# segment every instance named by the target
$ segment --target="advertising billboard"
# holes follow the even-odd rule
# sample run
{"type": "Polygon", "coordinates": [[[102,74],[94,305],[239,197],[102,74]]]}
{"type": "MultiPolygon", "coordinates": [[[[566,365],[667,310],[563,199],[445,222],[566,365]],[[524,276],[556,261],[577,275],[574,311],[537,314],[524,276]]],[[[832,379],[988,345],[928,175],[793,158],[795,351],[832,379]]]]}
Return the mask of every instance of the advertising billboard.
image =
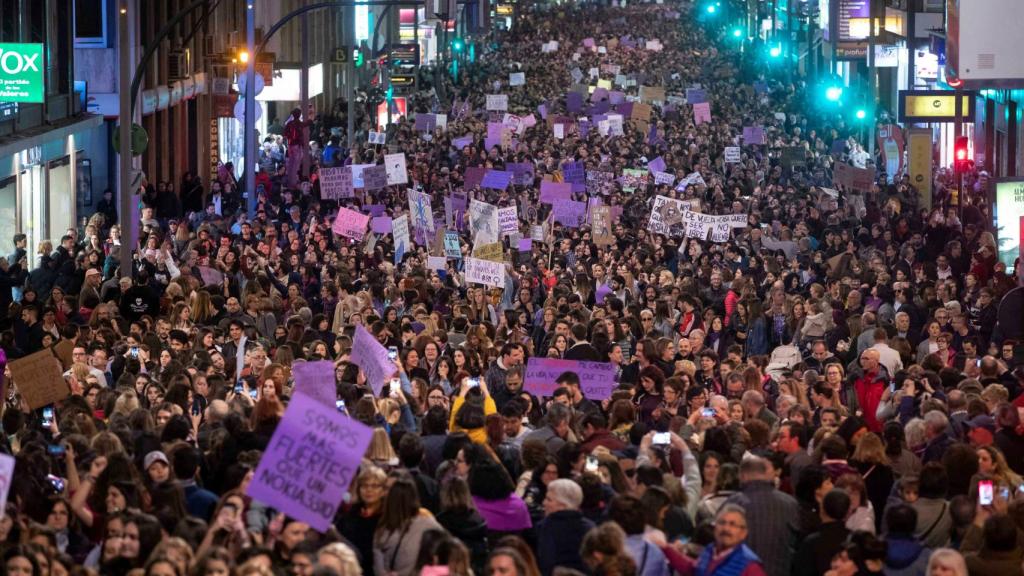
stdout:
{"type": "Polygon", "coordinates": [[[1008,272],[1013,268],[1015,260],[1021,256],[1021,238],[1024,225],[1024,180],[1016,179],[1012,180],[999,180],[995,182],[995,198],[996,202],[995,223],[997,231],[998,257],[1007,267],[1008,272]]]}
{"type": "Polygon", "coordinates": [[[0,102],[16,102],[41,103],[45,102],[44,59],[44,51],[43,44],[19,43],[0,43],[0,102]]]}

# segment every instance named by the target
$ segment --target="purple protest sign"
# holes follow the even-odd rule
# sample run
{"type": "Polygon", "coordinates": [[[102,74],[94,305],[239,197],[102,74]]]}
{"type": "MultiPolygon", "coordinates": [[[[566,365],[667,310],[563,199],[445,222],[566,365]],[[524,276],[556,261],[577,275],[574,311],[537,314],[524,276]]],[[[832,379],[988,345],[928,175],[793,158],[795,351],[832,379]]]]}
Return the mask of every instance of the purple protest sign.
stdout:
{"type": "Polygon", "coordinates": [[[546,120],[548,115],[548,108],[546,103],[542,103],[537,107],[537,111],[541,118],[546,120]]]}
{"type": "Polygon", "coordinates": [[[533,242],[532,238],[521,238],[518,243],[518,252],[530,252],[532,249],[532,242],[533,242]]]}
{"type": "Polygon", "coordinates": [[[528,186],[533,184],[534,176],[534,167],[532,163],[524,162],[526,163],[510,163],[506,164],[506,168],[513,173],[512,183],[521,186],[528,186]]]}
{"type": "Polygon", "coordinates": [[[570,92],[566,94],[566,107],[568,112],[572,114],[577,114],[582,110],[583,102],[583,95],[577,92],[570,92]]]}
{"type": "Polygon", "coordinates": [[[594,38],[587,38],[582,41],[582,45],[587,48],[592,48],[595,46],[595,42],[594,38]]]}
{"type": "Polygon", "coordinates": [[[392,232],[392,217],[382,216],[380,217],[374,217],[371,223],[371,228],[372,232],[380,234],[388,234],[392,232]]]}
{"type": "Polygon", "coordinates": [[[381,204],[366,204],[361,207],[361,211],[368,213],[371,217],[378,217],[384,215],[385,211],[385,206],[381,204]]]}
{"type": "Polygon", "coordinates": [[[332,406],[327,406],[308,396],[297,394],[291,400],[283,417],[266,448],[247,490],[249,496],[278,511],[308,524],[317,531],[325,532],[330,528],[337,510],[356,473],[372,436],[372,429],[340,413],[332,406]]]}
{"type": "Polygon", "coordinates": [[[292,363],[291,371],[294,381],[294,386],[293,390],[295,394],[303,394],[333,408],[336,406],[337,393],[335,385],[334,364],[330,361],[317,361],[303,362],[292,363]]]}
{"type": "Polygon", "coordinates": [[[609,95],[609,103],[613,105],[618,105],[625,101],[625,94],[620,91],[610,91],[608,97],[609,95]]]}
{"type": "Polygon", "coordinates": [[[457,138],[452,140],[452,146],[457,149],[461,151],[465,147],[471,145],[474,139],[472,135],[468,135],[461,138],[457,138]]]}
{"type": "Polygon", "coordinates": [[[555,359],[532,357],[528,361],[524,376],[524,390],[540,396],[550,396],[557,387],[556,380],[563,373],[569,371],[575,372],[580,378],[581,391],[590,400],[603,400],[609,398],[617,386],[615,365],[609,363],[555,359]]]}
{"type": "Polygon", "coordinates": [[[553,218],[555,222],[560,222],[565,226],[571,228],[578,228],[585,222],[587,210],[587,203],[571,200],[567,200],[553,204],[553,218]]]}
{"type": "Polygon", "coordinates": [[[507,189],[512,180],[512,172],[508,171],[494,170],[492,169],[487,172],[482,179],[481,186],[484,188],[503,190],[507,189]]]}
{"type": "Polygon", "coordinates": [[[691,88],[686,90],[686,99],[688,104],[695,104],[700,103],[707,102],[707,96],[706,91],[702,89],[691,88]]]}
{"type": "Polygon", "coordinates": [[[415,121],[414,127],[417,132],[432,132],[436,125],[436,116],[433,114],[417,114],[415,121]]]}
{"type": "Polygon", "coordinates": [[[564,181],[571,184],[573,193],[586,191],[586,172],[584,162],[580,161],[571,161],[562,163],[561,167],[564,181]]]}
{"type": "Polygon", "coordinates": [[[632,102],[624,102],[616,106],[616,112],[620,114],[625,118],[629,119],[632,115],[632,111],[634,106],[632,102]]]}
{"type": "Polygon", "coordinates": [[[547,181],[543,181],[541,185],[539,202],[543,204],[554,204],[558,202],[570,200],[572,193],[572,185],[569,183],[559,183],[547,181]]]}
{"type": "Polygon", "coordinates": [[[649,162],[648,163],[648,169],[651,173],[662,172],[666,172],[666,163],[662,157],[659,157],[649,162]]]}
{"type": "Polygon", "coordinates": [[[598,87],[591,93],[590,98],[591,102],[597,102],[608,97],[608,90],[602,87],[598,87]]]}
{"type": "Polygon", "coordinates": [[[485,139],[485,148],[489,150],[494,147],[501,145],[502,139],[502,133],[505,127],[499,122],[488,122],[487,129],[487,135],[485,139]]]}
{"type": "Polygon", "coordinates": [[[611,104],[606,100],[602,100],[594,103],[588,110],[588,114],[592,116],[600,114],[604,114],[608,112],[611,108],[611,104]]]}
{"type": "Polygon", "coordinates": [[[765,144],[765,135],[763,127],[759,126],[748,126],[743,128],[743,143],[746,145],[761,145],[765,144]]]}
{"type": "Polygon", "coordinates": [[[603,305],[605,299],[608,295],[612,294],[612,289],[606,284],[601,284],[597,289],[595,293],[595,302],[599,305],[603,305]]]}
{"type": "Polygon", "coordinates": [[[352,361],[362,368],[368,383],[373,390],[375,394],[379,396],[382,388],[397,370],[396,364],[389,359],[388,352],[362,325],[357,324],[351,350],[352,361]]]}

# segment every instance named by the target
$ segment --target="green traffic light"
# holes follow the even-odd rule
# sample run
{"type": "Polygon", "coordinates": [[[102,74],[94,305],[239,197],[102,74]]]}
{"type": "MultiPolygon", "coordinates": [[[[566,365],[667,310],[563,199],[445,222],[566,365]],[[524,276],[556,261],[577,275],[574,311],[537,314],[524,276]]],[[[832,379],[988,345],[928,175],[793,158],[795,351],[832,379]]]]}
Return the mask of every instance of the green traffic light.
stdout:
{"type": "Polygon", "coordinates": [[[385,99],[389,102],[393,101],[394,95],[394,86],[389,84],[388,88],[385,93],[385,99]]]}
{"type": "Polygon", "coordinates": [[[354,61],[355,67],[361,67],[364,63],[364,58],[363,54],[361,50],[357,48],[358,49],[354,49],[353,57],[354,61]]]}
{"type": "Polygon", "coordinates": [[[453,40],[452,45],[452,49],[456,52],[461,52],[464,47],[464,43],[460,38],[459,40],[458,38],[453,40]]]}
{"type": "Polygon", "coordinates": [[[858,109],[855,114],[855,115],[858,120],[862,120],[866,118],[866,111],[863,109],[858,109]]]}
{"type": "Polygon", "coordinates": [[[706,10],[709,14],[713,14],[716,13],[717,9],[716,5],[712,4],[707,6],[706,10]]]}
{"type": "Polygon", "coordinates": [[[740,38],[742,35],[742,29],[738,28],[735,28],[732,32],[732,36],[736,38],[740,38]]]}
{"type": "Polygon", "coordinates": [[[843,91],[842,87],[832,86],[827,88],[825,94],[826,98],[830,101],[835,102],[839,101],[842,95],[843,91]]]}
{"type": "Polygon", "coordinates": [[[769,53],[770,57],[775,58],[777,58],[781,56],[782,51],[781,46],[774,46],[770,48],[769,53]]]}

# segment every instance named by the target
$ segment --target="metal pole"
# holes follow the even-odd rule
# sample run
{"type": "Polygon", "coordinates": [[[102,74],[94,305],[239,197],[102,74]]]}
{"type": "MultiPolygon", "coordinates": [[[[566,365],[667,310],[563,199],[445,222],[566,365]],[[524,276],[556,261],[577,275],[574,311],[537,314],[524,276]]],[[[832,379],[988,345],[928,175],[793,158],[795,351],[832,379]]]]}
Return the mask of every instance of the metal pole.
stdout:
{"type": "Polygon", "coordinates": [[[255,114],[255,93],[256,89],[255,74],[255,13],[254,0],[249,0],[246,6],[246,30],[247,50],[249,55],[246,70],[246,90],[244,104],[245,110],[243,126],[244,134],[244,167],[243,171],[244,183],[247,199],[247,212],[249,220],[254,220],[256,211],[255,173],[256,159],[255,114]]]}
{"type": "Polygon", "coordinates": [[[951,206],[962,207],[964,200],[962,196],[962,177],[960,163],[957,161],[955,153],[955,144],[962,132],[962,105],[963,93],[959,86],[954,93],[955,97],[954,114],[955,112],[954,125],[954,177],[955,189],[950,204],[951,206]]]}
{"type": "MultiPolygon", "coordinates": [[[[309,120],[309,98],[308,94],[309,76],[309,44],[308,21],[308,14],[304,13],[301,20],[301,59],[300,82],[300,104],[304,120],[309,120]]],[[[300,170],[301,175],[308,177],[311,163],[311,159],[308,154],[304,154],[300,170]]]]}
{"type": "MultiPolygon", "coordinates": [[[[393,90],[391,80],[392,68],[393,64],[392,59],[393,27],[393,23],[390,10],[386,16],[388,20],[386,24],[386,65],[385,74],[382,75],[382,80],[385,91],[391,90],[393,96],[393,90]]],[[[387,121],[389,126],[392,122],[392,110],[391,101],[387,101],[387,121]]],[[[376,38],[373,42],[376,43],[376,38]]]]}
{"type": "MultiPolygon", "coordinates": [[[[869,10],[869,25],[868,48],[867,58],[868,66],[869,96],[873,104],[876,99],[876,92],[875,31],[875,18],[876,6],[879,2],[876,0],[871,2],[869,10]]],[[[869,125],[868,136],[868,151],[873,160],[875,151],[874,133],[875,129],[875,121],[873,118],[869,125]]]]}
{"type": "MultiPolygon", "coordinates": [[[[345,95],[347,102],[347,146],[350,151],[354,146],[354,134],[355,96],[354,85],[356,81],[355,75],[356,75],[354,51],[348,59],[348,63],[346,67],[346,78],[345,95]]],[[[354,6],[349,6],[345,8],[344,13],[347,17],[342,18],[342,37],[347,38],[355,49],[359,48],[355,38],[355,29],[354,6]]],[[[364,62],[364,66],[369,65],[364,62]]]]}
{"type": "Polygon", "coordinates": [[[121,277],[132,277],[132,236],[131,205],[132,201],[131,180],[132,157],[131,142],[132,108],[130,87],[132,78],[130,57],[131,51],[131,43],[129,39],[129,13],[127,0],[122,0],[119,7],[118,26],[119,98],[119,136],[120,140],[119,153],[119,227],[121,231],[121,244],[119,258],[121,277]]]}
{"type": "Polygon", "coordinates": [[[916,14],[917,4],[916,0],[908,0],[908,12],[907,39],[908,61],[907,84],[907,90],[913,90],[915,87],[915,68],[916,52],[915,48],[916,40],[915,30],[916,22],[916,14]]]}

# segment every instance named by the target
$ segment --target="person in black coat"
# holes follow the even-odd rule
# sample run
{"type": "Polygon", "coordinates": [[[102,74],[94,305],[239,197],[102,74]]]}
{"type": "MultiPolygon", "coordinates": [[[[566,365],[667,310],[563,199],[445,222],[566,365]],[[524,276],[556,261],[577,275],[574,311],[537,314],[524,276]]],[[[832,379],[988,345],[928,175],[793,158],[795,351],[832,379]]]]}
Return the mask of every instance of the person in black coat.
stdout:
{"type": "Polygon", "coordinates": [[[558,479],[548,485],[544,505],[546,515],[537,528],[537,561],[543,576],[549,576],[556,567],[569,568],[585,573],[589,572],[580,555],[580,550],[583,538],[595,525],[581,513],[580,509],[583,499],[582,488],[575,482],[568,479],[558,479]]]}
{"type": "Polygon", "coordinates": [[[469,550],[474,574],[483,574],[488,555],[488,531],[486,521],[475,508],[467,482],[460,477],[453,477],[443,484],[440,494],[440,511],[435,518],[450,534],[464,543],[469,550]]]}
{"type": "Polygon", "coordinates": [[[822,503],[822,523],[818,529],[807,536],[799,548],[793,563],[794,576],[819,576],[826,573],[830,567],[831,560],[843,547],[849,535],[849,531],[845,525],[845,519],[851,505],[850,497],[842,490],[830,490],[825,496],[822,503]]]}

